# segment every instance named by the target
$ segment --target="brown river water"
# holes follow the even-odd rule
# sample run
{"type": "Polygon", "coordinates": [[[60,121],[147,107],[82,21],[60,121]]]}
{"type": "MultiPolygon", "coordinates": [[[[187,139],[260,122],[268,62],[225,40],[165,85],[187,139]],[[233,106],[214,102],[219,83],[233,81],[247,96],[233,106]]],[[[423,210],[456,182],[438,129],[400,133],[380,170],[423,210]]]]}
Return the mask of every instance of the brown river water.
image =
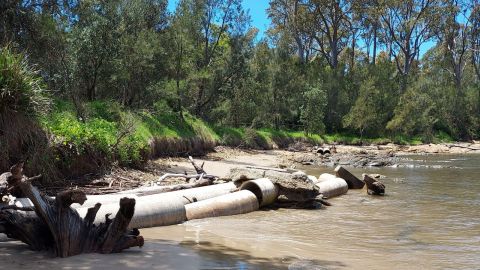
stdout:
{"type": "MultiPolygon", "coordinates": [[[[196,220],[179,225],[140,230],[146,239],[146,246],[142,249],[132,249],[121,254],[107,255],[88,254],[66,259],[45,260],[45,255],[36,255],[22,247],[0,243],[0,269],[4,265],[11,269],[217,269],[480,269],[480,155],[440,155],[436,156],[410,156],[401,162],[406,165],[398,168],[380,168],[350,169],[353,173],[360,176],[362,172],[383,174],[389,177],[381,180],[386,184],[386,197],[368,196],[365,190],[349,190],[346,195],[329,200],[333,206],[317,210],[299,210],[287,209],[259,211],[243,215],[196,220]]],[[[331,172],[332,168],[306,168],[307,173],[315,175],[325,172],[331,172]]]]}

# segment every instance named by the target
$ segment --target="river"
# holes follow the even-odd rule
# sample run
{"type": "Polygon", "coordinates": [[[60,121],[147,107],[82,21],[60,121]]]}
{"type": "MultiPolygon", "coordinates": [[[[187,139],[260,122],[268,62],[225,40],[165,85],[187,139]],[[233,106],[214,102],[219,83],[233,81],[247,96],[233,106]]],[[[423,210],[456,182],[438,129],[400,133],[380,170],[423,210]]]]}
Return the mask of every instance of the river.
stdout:
{"type": "MultiPolygon", "coordinates": [[[[416,269],[480,269],[480,155],[475,155],[407,156],[402,163],[407,167],[354,169],[350,170],[359,176],[364,172],[382,174],[389,177],[381,180],[386,184],[386,197],[367,196],[364,190],[349,190],[346,195],[330,200],[333,206],[318,210],[296,210],[284,209],[272,211],[258,211],[250,214],[192,221],[176,226],[150,229],[141,231],[147,238],[177,242],[183,247],[194,250],[201,258],[200,269],[416,269]]],[[[306,172],[315,175],[325,172],[331,172],[331,168],[308,168],[306,172]]]]}
{"type": "MultiPolygon", "coordinates": [[[[380,168],[350,169],[359,177],[363,172],[384,174],[389,178],[382,179],[386,186],[386,196],[380,197],[368,196],[365,190],[349,190],[346,195],[331,199],[332,206],[316,210],[300,210],[286,209],[257,211],[249,214],[190,221],[180,225],[145,229],[140,231],[147,240],[143,249],[131,249],[119,254],[85,254],[64,259],[50,259],[46,253],[36,253],[15,242],[0,243],[0,269],[136,269],[337,269],[480,269],[480,155],[430,155],[404,157],[403,166],[396,168],[380,168]]],[[[332,168],[304,168],[309,173],[315,175],[325,172],[331,172],[332,168]]]]}

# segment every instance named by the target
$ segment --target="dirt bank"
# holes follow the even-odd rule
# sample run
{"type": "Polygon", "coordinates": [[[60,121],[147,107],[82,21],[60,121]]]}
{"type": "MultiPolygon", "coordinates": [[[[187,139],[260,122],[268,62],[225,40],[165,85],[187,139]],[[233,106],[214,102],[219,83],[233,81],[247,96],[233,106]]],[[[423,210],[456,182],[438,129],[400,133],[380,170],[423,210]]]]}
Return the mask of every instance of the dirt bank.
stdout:
{"type": "MultiPolygon", "coordinates": [[[[249,165],[290,168],[307,165],[332,167],[339,165],[358,167],[379,166],[396,166],[397,162],[405,155],[430,154],[461,154],[480,153],[480,142],[470,143],[428,144],[412,146],[407,146],[390,144],[384,145],[356,146],[336,145],[336,153],[325,155],[313,152],[311,147],[302,147],[302,151],[272,150],[246,150],[222,146],[216,147],[214,151],[196,159],[200,162],[205,162],[205,170],[209,173],[221,177],[225,177],[231,168],[248,166],[249,165]]],[[[194,169],[186,158],[171,158],[165,157],[150,161],[142,170],[114,167],[107,173],[103,175],[90,175],[70,181],[60,182],[53,186],[43,189],[52,194],[69,187],[76,186],[83,189],[88,194],[97,194],[110,193],[129,189],[156,182],[159,177],[165,173],[195,173],[194,169]]],[[[183,183],[183,180],[173,178],[161,184],[183,183]]],[[[333,147],[325,145],[324,147],[333,147]]]]}

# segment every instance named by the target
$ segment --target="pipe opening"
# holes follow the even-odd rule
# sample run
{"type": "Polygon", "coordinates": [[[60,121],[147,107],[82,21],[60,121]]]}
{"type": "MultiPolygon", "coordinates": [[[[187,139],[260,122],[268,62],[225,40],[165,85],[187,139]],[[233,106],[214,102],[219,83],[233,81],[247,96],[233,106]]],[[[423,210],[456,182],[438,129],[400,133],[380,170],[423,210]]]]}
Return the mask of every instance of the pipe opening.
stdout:
{"type": "Polygon", "coordinates": [[[263,201],[263,194],[262,190],[256,183],[252,181],[244,182],[241,188],[243,190],[248,190],[252,192],[257,198],[260,205],[262,205],[263,201]]]}

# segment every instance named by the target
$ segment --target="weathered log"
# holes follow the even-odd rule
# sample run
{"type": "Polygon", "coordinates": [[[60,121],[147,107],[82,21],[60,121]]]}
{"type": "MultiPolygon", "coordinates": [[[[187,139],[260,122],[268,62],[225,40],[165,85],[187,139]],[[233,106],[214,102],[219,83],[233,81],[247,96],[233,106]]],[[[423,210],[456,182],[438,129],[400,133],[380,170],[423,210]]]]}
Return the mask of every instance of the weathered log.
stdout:
{"type": "Polygon", "coordinates": [[[384,195],[385,191],[385,185],[381,182],[373,178],[366,174],[363,174],[363,180],[366,184],[367,188],[367,193],[370,195],[384,195]]]}
{"type": "MultiPolygon", "coordinates": [[[[10,194],[17,197],[23,197],[21,191],[18,187],[18,184],[22,181],[23,177],[23,170],[24,162],[22,161],[11,167],[9,172],[6,172],[0,175],[0,197],[3,197],[5,195],[10,194]]],[[[35,179],[40,177],[36,176],[35,179]]],[[[34,179],[29,179],[32,180],[34,179]]]]}
{"type": "Polygon", "coordinates": [[[290,169],[286,169],[270,167],[260,166],[255,166],[249,165],[245,167],[248,168],[253,169],[270,170],[279,172],[290,173],[294,172],[297,170],[290,169]]]}
{"type": "MultiPolygon", "coordinates": [[[[109,219],[105,222],[97,226],[93,224],[97,211],[102,207],[99,203],[89,209],[85,219],[81,218],[70,204],[77,203],[83,204],[86,199],[85,193],[78,190],[70,190],[59,193],[55,199],[45,196],[32,186],[26,177],[22,175],[19,181],[10,181],[7,189],[12,190],[17,189],[32,202],[34,208],[5,205],[0,206],[0,226],[2,230],[8,237],[22,241],[28,245],[34,250],[52,250],[56,256],[64,257],[93,252],[106,253],[120,252],[121,250],[136,246],[143,246],[144,241],[137,230],[128,231],[127,229],[135,210],[135,199],[127,198],[120,199],[120,208],[114,219],[109,219]]],[[[9,179],[16,174],[12,170],[9,179]]]]}
{"type": "Polygon", "coordinates": [[[183,184],[172,185],[166,186],[162,186],[157,188],[153,191],[149,192],[148,190],[140,194],[144,195],[156,194],[161,193],[174,191],[193,188],[205,186],[210,185],[213,183],[214,178],[208,177],[210,178],[204,178],[203,175],[200,175],[200,179],[196,180],[195,182],[183,184]]]}
{"type": "MultiPolygon", "coordinates": [[[[189,179],[198,179],[203,175],[201,174],[195,174],[191,175],[181,174],[167,173],[163,175],[157,180],[157,184],[168,178],[184,178],[188,180],[189,179]]],[[[207,179],[211,179],[213,180],[217,178],[219,178],[213,175],[204,174],[203,177],[203,178],[207,179]]]]}

